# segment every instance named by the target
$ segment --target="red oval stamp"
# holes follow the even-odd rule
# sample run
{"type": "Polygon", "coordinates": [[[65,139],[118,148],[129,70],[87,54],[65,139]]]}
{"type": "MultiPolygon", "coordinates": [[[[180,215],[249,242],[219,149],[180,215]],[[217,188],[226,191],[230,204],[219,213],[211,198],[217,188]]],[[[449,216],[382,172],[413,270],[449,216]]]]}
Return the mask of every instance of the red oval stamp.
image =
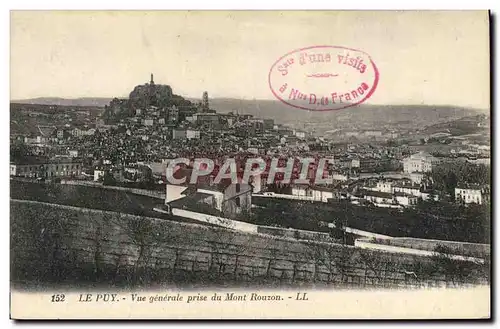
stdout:
{"type": "Polygon", "coordinates": [[[284,103],[296,108],[314,111],[338,110],[357,105],[367,100],[375,92],[379,78],[379,72],[374,62],[368,54],[360,50],[338,46],[313,46],[295,50],[286,54],[277,60],[271,67],[268,79],[270,88],[275,97],[284,103]]]}

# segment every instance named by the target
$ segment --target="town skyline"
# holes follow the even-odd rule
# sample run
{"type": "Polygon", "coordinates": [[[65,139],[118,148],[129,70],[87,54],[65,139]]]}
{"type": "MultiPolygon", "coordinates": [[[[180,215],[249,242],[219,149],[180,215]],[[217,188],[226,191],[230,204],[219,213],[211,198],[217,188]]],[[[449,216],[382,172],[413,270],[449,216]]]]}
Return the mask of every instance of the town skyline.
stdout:
{"type": "Polygon", "coordinates": [[[489,89],[480,83],[489,80],[488,37],[488,15],[483,12],[467,13],[453,12],[448,15],[422,15],[417,12],[383,12],[376,15],[359,12],[311,12],[305,13],[283,12],[261,12],[257,19],[247,12],[148,12],[11,12],[12,45],[11,50],[11,99],[17,100],[44,97],[79,98],[84,97],[126,97],[126,92],[139,81],[146,82],[150,72],[154,73],[158,84],[169,84],[177,94],[192,98],[200,98],[203,91],[208,90],[212,98],[223,98],[269,100],[275,99],[267,84],[269,69],[280,56],[295,49],[316,44],[335,44],[361,49],[369,53],[379,68],[381,77],[378,89],[366,103],[375,105],[396,104],[422,104],[447,105],[485,109],[490,109],[489,89]],[[34,72],[50,78],[42,84],[28,77],[34,72]],[[431,32],[425,27],[437,25],[458,27],[431,32]],[[345,25],[351,27],[341,33],[331,32],[331,27],[345,25]],[[283,33],[295,36],[276,42],[283,33]],[[315,25],[314,30],[303,31],[313,20],[315,25]]]}

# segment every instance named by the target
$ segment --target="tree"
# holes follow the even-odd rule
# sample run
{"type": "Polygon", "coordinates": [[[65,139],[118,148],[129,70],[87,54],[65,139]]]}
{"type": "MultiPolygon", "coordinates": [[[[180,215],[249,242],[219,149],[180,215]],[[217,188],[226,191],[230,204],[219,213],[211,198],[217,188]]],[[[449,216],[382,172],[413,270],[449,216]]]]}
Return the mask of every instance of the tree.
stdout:
{"type": "Polygon", "coordinates": [[[458,182],[457,177],[455,173],[451,171],[448,171],[445,178],[445,187],[447,192],[450,196],[451,197],[451,201],[454,201],[455,199],[455,189],[457,185],[458,182]]]}
{"type": "Polygon", "coordinates": [[[106,171],[103,176],[103,185],[116,185],[117,182],[113,175],[108,171],[106,171]]]}
{"type": "Polygon", "coordinates": [[[381,253],[370,252],[365,250],[360,250],[359,252],[361,265],[362,263],[365,268],[365,280],[368,275],[368,271],[371,271],[373,275],[377,280],[379,284],[384,285],[386,284],[386,273],[383,277],[381,272],[388,272],[383,270],[384,266],[388,266],[387,261],[388,260],[384,261],[381,253]]]}
{"type": "Polygon", "coordinates": [[[472,282],[476,281],[478,279],[473,274],[474,264],[468,261],[457,260],[453,258],[453,250],[447,246],[441,245],[437,245],[434,250],[435,254],[432,258],[435,268],[435,273],[444,275],[447,285],[450,281],[454,287],[459,286],[467,281],[472,282]]]}
{"type": "Polygon", "coordinates": [[[133,283],[143,282],[145,278],[140,275],[140,272],[144,272],[148,268],[151,256],[154,249],[161,241],[159,238],[159,233],[150,219],[137,217],[127,216],[129,215],[122,216],[118,214],[113,220],[113,223],[122,229],[131,242],[137,249],[137,256],[133,270],[133,283]]]}
{"type": "Polygon", "coordinates": [[[15,161],[24,159],[28,156],[32,155],[32,151],[31,150],[26,144],[22,143],[15,143],[10,145],[10,159],[11,161],[15,161]]]}
{"type": "Polygon", "coordinates": [[[328,272],[327,279],[327,284],[334,282],[334,274],[340,275],[339,280],[340,285],[343,285],[347,280],[347,276],[348,270],[351,266],[351,259],[354,253],[352,248],[345,244],[325,243],[311,243],[306,254],[314,261],[314,280],[316,281],[321,268],[325,268],[328,272]]]}

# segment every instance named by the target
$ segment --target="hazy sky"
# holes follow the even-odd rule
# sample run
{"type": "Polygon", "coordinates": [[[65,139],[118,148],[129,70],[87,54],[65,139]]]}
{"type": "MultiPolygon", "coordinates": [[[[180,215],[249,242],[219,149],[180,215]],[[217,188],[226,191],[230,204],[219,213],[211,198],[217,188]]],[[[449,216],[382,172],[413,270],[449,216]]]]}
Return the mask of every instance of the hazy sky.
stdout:
{"type": "Polygon", "coordinates": [[[175,93],[189,97],[200,97],[206,89],[211,97],[274,99],[267,82],[269,70],[279,57],[295,49],[317,45],[334,45],[355,48],[369,53],[379,69],[380,77],[378,88],[367,103],[378,104],[443,104],[489,108],[489,32],[487,12],[218,12],[128,12],[124,11],[112,12],[11,12],[11,100],[38,97],[126,97],[134,86],[148,81],[150,73],[154,73],[156,83],[171,85],[175,93]]]}

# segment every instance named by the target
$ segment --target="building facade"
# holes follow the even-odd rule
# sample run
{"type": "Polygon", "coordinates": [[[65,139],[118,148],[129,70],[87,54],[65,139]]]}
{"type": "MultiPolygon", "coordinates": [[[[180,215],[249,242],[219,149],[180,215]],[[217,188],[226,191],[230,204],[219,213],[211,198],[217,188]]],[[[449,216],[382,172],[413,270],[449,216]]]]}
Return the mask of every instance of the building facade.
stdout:
{"type": "Polygon", "coordinates": [[[460,202],[467,204],[475,203],[478,204],[483,204],[487,199],[488,194],[486,188],[478,185],[458,185],[455,189],[455,201],[460,202]]]}
{"type": "Polygon", "coordinates": [[[63,160],[57,160],[34,163],[10,163],[10,176],[30,178],[45,178],[64,177],[79,176],[82,172],[83,163],[75,159],[67,159],[63,160]]]}
{"type": "Polygon", "coordinates": [[[423,152],[419,152],[408,157],[403,160],[403,171],[406,173],[411,173],[418,172],[420,173],[431,172],[434,165],[438,164],[438,160],[430,154],[423,152]]]}

